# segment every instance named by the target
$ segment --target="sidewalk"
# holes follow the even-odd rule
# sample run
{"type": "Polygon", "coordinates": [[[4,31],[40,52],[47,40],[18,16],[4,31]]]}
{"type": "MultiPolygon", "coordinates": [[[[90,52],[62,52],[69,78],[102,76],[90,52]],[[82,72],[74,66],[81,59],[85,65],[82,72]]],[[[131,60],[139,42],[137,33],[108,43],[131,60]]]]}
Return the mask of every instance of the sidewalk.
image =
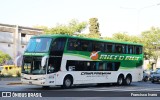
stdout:
{"type": "Polygon", "coordinates": [[[18,85],[22,84],[20,78],[0,78],[0,85],[18,85]]]}
{"type": "Polygon", "coordinates": [[[9,77],[3,78],[5,77],[0,77],[0,81],[20,81],[21,78],[19,77],[9,77]]]}

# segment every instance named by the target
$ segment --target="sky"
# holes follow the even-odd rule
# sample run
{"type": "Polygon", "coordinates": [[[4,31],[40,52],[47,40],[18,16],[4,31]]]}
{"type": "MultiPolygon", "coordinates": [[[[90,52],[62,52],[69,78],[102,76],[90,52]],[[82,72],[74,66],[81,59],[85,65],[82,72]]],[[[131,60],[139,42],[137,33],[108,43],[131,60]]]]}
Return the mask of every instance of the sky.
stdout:
{"type": "MultiPolygon", "coordinates": [[[[97,18],[100,25],[100,30],[99,30],[103,37],[104,36],[112,36],[113,33],[122,32],[126,32],[130,35],[138,35],[142,32],[148,30],[152,27],[160,27],[160,0],[0,0],[0,23],[6,24],[10,24],[23,26],[32,27],[36,25],[42,25],[50,27],[53,27],[57,25],[57,23],[62,24],[67,24],[70,20],[75,19],[76,19],[80,22],[84,21],[88,22],[90,18],[96,17],[97,18]]],[[[88,31],[88,27],[84,32],[85,33],[89,32],[88,31]]]]}

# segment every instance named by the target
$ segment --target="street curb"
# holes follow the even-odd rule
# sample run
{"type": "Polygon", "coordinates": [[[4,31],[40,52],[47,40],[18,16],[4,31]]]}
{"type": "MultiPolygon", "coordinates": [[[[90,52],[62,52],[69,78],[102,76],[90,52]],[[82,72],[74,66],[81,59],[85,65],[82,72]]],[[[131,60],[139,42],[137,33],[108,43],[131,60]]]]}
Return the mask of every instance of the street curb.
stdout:
{"type": "Polygon", "coordinates": [[[22,85],[24,83],[20,82],[12,82],[10,83],[5,84],[7,85],[22,85]]]}

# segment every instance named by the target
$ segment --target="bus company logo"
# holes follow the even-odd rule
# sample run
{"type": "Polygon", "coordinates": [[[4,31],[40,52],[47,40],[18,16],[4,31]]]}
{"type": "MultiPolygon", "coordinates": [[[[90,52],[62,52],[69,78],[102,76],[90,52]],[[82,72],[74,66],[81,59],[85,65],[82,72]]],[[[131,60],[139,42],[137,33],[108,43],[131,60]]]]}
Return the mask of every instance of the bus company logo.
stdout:
{"type": "Polygon", "coordinates": [[[98,54],[100,51],[95,52],[97,51],[93,51],[92,53],[91,51],[90,58],[93,60],[97,60],[99,56],[98,54]]]}

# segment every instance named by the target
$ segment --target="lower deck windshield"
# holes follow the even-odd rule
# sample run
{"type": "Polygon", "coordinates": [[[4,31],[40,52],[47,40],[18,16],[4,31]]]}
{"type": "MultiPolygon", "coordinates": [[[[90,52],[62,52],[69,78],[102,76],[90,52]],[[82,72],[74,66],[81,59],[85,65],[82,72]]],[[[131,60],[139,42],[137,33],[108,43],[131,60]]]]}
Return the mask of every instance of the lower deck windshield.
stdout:
{"type": "Polygon", "coordinates": [[[31,57],[28,57],[24,58],[22,69],[22,73],[27,74],[33,74],[37,75],[42,74],[46,74],[46,66],[42,67],[41,64],[41,57],[34,57],[36,58],[31,57]]]}
{"type": "Polygon", "coordinates": [[[61,58],[59,57],[48,57],[50,58],[46,61],[46,65],[43,67],[42,68],[41,63],[42,57],[34,57],[28,56],[30,57],[24,57],[22,69],[22,73],[27,74],[37,75],[48,74],[58,72],[60,69],[61,62],[61,58]]]}

